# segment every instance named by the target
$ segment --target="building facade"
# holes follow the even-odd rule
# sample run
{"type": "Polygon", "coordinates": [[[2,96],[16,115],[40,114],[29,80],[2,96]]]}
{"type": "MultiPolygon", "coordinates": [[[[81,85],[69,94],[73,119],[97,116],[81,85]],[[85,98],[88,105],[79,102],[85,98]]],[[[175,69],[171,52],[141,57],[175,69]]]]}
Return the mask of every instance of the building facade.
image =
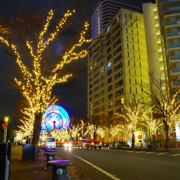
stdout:
{"type": "Polygon", "coordinates": [[[157,4],[160,20],[161,28],[161,32],[164,38],[165,53],[166,57],[168,73],[169,85],[171,91],[174,88],[180,87],[180,1],[178,0],[157,0],[157,4]]]}
{"type": "Polygon", "coordinates": [[[143,9],[144,21],[146,38],[147,48],[148,61],[150,77],[150,82],[151,86],[152,86],[154,82],[153,81],[155,80],[160,81],[161,79],[162,90],[166,90],[167,87],[168,89],[167,67],[164,44],[164,38],[161,33],[161,29],[159,16],[158,9],[156,3],[150,3],[152,2],[143,4],[143,9]]]}
{"type": "Polygon", "coordinates": [[[91,35],[92,39],[93,39],[97,38],[100,34],[100,33],[118,12],[121,7],[125,7],[127,9],[133,9],[133,11],[141,12],[142,10],[136,7],[127,5],[117,0],[99,0],[96,5],[94,12],[91,18],[91,35]]]}
{"type": "Polygon", "coordinates": [[[143,97],[143,89],[141,85],[145,84],[149,85],[149,73],[145,34],[143,14],[132,10],[121,8],[115,17],[111,20],[100,34],[98,39],[94,40],[90,47],[89,46],[90,53],[88,57],[88,117],[90,118],[96,116],[111,116],[117,113],[123,112],[123,104],[131,102],[134,96],[141,98],[143,97]]]}

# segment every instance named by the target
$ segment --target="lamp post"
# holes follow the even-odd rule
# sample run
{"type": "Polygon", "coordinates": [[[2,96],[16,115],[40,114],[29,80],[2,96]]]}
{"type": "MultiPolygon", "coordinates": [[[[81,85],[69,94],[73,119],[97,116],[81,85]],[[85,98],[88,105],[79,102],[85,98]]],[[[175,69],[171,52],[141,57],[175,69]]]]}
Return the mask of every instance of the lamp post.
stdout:
{"type": "Polygon", "coordinates": [[[3,142],[6,143],[7,135],[7,129],[9,118],[10,117],[5,117],[4,120],[5,121],[4,128],[4,137],[3,142]]]}

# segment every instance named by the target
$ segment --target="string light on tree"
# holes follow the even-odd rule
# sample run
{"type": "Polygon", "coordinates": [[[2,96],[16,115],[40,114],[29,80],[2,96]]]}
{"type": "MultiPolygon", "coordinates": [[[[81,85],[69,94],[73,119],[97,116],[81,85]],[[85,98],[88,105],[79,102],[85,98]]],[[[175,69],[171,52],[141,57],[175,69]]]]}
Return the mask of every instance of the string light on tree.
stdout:
{"type": "MultiPolygon", "coordinates": [[[[55,12],[51,9],[48,14],[41,32],[36,40],[28,40],[29,36],[26,36],[26,42],[23,44],[28,51],[27,53],[31,60],[32,66],[24,62],[23,55],[21,49],[13,43],[9,42],[5,36],[0,36],[0,42],[2,43],[9,49],[14,53],[16,61],[19,67],[22,76],[15,77],[14,79],[23,96],[25,97],[35,116],[33,125],[30,122],[31,130],[34,123],[33,139],[33,144],[38,144],[38,138],[40,133],[37,127],[41,126],[42,115],[45,111],[45,109],[49,104],[53,104],[57,101],[56,97],[52,95],[52,90],[55,84],[60,83],[66,82],[73,74],[64,74],[60,75],[61,70],[63,69],[64,65],[68,64],[75,60],[85,57],[88,53],[88,50],[80,49],[83,44],[91,42],[91,39],[86,39],[85,37],[87,33],[89,25],[86,21],[84,25],[84,30],[80,33],[79,40],[73,46],[63,53],[57,62],[53,64],[51,69],[47,71],[44,67],[46,67],[47,62],[47,58],[44,58],[44,54],[48,51],[51,44],[62,31],[67,23],[67,21],[75,12],[75,10],[68,10],[60,20],[55,27],[54,31],[50,33],[48,29],[52,21],[55,12]]],[[[25,129],[27,125],[23,124],[24,127],[20,127],[20,129],[25,129]]]]}

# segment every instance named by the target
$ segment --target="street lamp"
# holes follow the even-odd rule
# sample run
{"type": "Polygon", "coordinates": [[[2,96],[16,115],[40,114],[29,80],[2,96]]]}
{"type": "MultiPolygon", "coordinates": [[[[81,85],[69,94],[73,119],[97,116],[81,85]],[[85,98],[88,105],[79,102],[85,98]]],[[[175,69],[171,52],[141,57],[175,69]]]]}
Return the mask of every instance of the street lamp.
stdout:
{"type": "Polygon", "coordinates": [[[10,117],[6,117],[4,118],[5,124],[3,124],[4,133],[4,137],[3,142],[6,143],[7,135],[7,129],[9,118],[10,117]]]}

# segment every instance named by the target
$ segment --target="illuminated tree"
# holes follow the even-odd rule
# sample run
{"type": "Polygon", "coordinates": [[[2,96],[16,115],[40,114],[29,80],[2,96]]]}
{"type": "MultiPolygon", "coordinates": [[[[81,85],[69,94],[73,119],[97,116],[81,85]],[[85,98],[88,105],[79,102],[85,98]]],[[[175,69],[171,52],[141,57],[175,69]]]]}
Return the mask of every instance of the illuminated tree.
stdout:
{"type": "Polygon", "coordinates": [[[22,124],[18,126],[19,131],[22,131],[24,135],[24,137],[29,136],[27,137],[32,137],[33,133],[33,126],[35,117],[33,112],[32,109],[33,108],[25,108],[22,110],[20,110],[23,115],[22,119],[19,120],[22,124]]]}
{"type": "Polygon", "coordinates": [[[96,133],[100,135],[102,139],[105,137],[106,132],[106,128],[104,127],[98,127],[96,131],[96,133]]]}
{"type": "Polygon", "coordinates": [[[71,138],[70,137],[68,130],[60,130],[62,129],[59,130],[55,129],[51,131],[51,134],[56,140],[61,141],[67,141],[71,138]]]}
{"type": "Polygon", "coordinates": [[[96,130],[96,125],[88,123],[87,127],[87,131],[86,131],[85,135],[89,133],[90,135],[90,137],[93,141],[96,130]]]}
{"type": "Polygon", "coordinates": [[[144,89],[144,93],[145,93],[149,96],[150,102],[148,103],[154,106],[153,111],[154,117],[157,118],[163,118],[164,128],[165,126],[166,138],[166,150],[169,151],[169,128],[173,126],[178,120],[179,119],[180,101],[179,97],[180,93],[180,89],[174,89],[171,91],[169,91],[168,84],[165,84],[164,86],[164,82],[161,78],[157,79],[152,76],[151,75],[152,80],[152,84],[149,89],[145,87],[144,89]]]}
{"type": "Polygon", "coordinates": [[[124,133],[125,139],[129,138],[129,136],[132,132],[133,128],[132,129],[132,124],[120,124],[122,125],[118,125],[119,129],[119,131],[124,133]]]}
{"type": "Polygon", "coordinates": [[[132,138],[132,148],[134,148],[135,138],[134,134],[135,132],[139,121],[143,119],[147,114],[151,113],[152,107],[149,108],[145,110],[144,105],[142,102],[142,100],[139,101],[134,99],[134,102],[130,105],[128,106],[124,105],[124,109],[125,113],[123,114],[118,114],[125,119],[127,126],[125,127],[129,128],[126,130],[131,130],[132,138]]]}
{"type": "Polygon", "coordinates": [[[68,131],[69,130],[60,130],[61,134],[60,132],[61,137],[61,141],[69,141],[70,137],[71,137],[68,131]]]}
{"type": "Polygon", "coordinates": [[[80,121],[81,123],[80,122],[81,130],[81,136],[84,137],[85,136],[84,127],[86,127],[86,123],[82,120],[80,121]]]}
{"type": "Polygon", "coordinates": [[[110,129],[111,138],[112,136],[114,141],[115,136],[116,138],[119,132],[120,131],[118,126],[117,125],[115,126],[111,125],[110,128],[110,129]]]}
{"type": "Polygon", "coordinates": [[[76,140],[78,132],[82,129],[81,125],[79,124],[74,124],[76,125],[71,125],[70,130],[69,128],[69,132],[71,136],[74,140],[76,140]]]}
{"type": "Polygon", "coordinates": [[[17,141],[22,141],[25,136],[24,135],[22,131],[16,131],[16,135],[17,141]]]}
{"type": "Polygon", "coordinates": [[[150,118],[146,116],[146,118],[145,122],[141,123],[140,124],[146,127],[147,127],[147,128],[149,131],[150,136],[152,133],[153,139],[153,145],[155,142],[155,134],[159,128],[164,124],[160,122],[162,121],[156,119],[152,119],[152,117],[150,120],[150,118]]]}
{"type": "Polygon", "coordinates": [[[56,140],[61,141],[61,135],[60,137],[61,130],[60,130],[55,129],[50,132],[52,136],[52,138],[53,136],[56,140]]]}
{"type": "MultiPolygon", "coordinates": [[[[32,107],[32,111],[35,117],[33,125],[33,138],[32,143],[37,144],[39,140],[40,131],[41,129],[42,115],[45,111],[45,109],[49,104],[53,104],[57,101],[56,97],[52,95],[52,88],[58,83],[62,83],[67,81],[73,74],[65,74],[62,69],[67,64],[73,61],[86,56],[89,51],[80,49],[83,44],[92,41],[85,38],[88,28],[89,24],[86,22],[84,25],[84,30],[80,34],[80,36],[76,43],[69,48],[62,52],[58,58],[56,63],[54,59],[51,59],[50,52],[53,43],[56,39],[60,33],[62,33],[67,24],[68,20],[75,12],[75,10],[68,10],[57,24],[52,32],[50,32],[50,25],[52,21],[55,12],[51,9],[49,12],[42,29],[38,35],[39,25],[38,26],[38,30],[31,32],[32,29],[28,31],[26,28],[31,26],[28,24],[23,30],[16,28],[20,22],[19,28],[26,22],[24,20],[15,22],[10,24],[11,28],[14,24],[14,29],[19,37],[19,41],[21,41],[21,48],[18,43],[16,46],[17,38],[12,42],[12,35],[14,31],[11,32],[9,27],[8,32],[12,33],[5,33],[5,35],[0,35],[0,41],[4,46],[6,53],[13,58],[16,62],[19,68],[20,72],[14,79],[17,86],[27,101],[30,107],[32,107]]],[[[37,27],[36,23],[33,27],[37,27]]]]}
{"type": "Polygon", "coordinates": [[[40,138],[43,142],[44,141],[45,141],[48,136],[47,135],[43,133],[42,137],[41,135],[40,138]]]}
{"type": "Polygon", "coordinates": [[[104,144],[104,139],[106,132],[106,128],[104,127],[100,127],[100,126],[96,129],[96,133],[99,134],[99,135],[102,139],[103,146],[104,144]]]}

